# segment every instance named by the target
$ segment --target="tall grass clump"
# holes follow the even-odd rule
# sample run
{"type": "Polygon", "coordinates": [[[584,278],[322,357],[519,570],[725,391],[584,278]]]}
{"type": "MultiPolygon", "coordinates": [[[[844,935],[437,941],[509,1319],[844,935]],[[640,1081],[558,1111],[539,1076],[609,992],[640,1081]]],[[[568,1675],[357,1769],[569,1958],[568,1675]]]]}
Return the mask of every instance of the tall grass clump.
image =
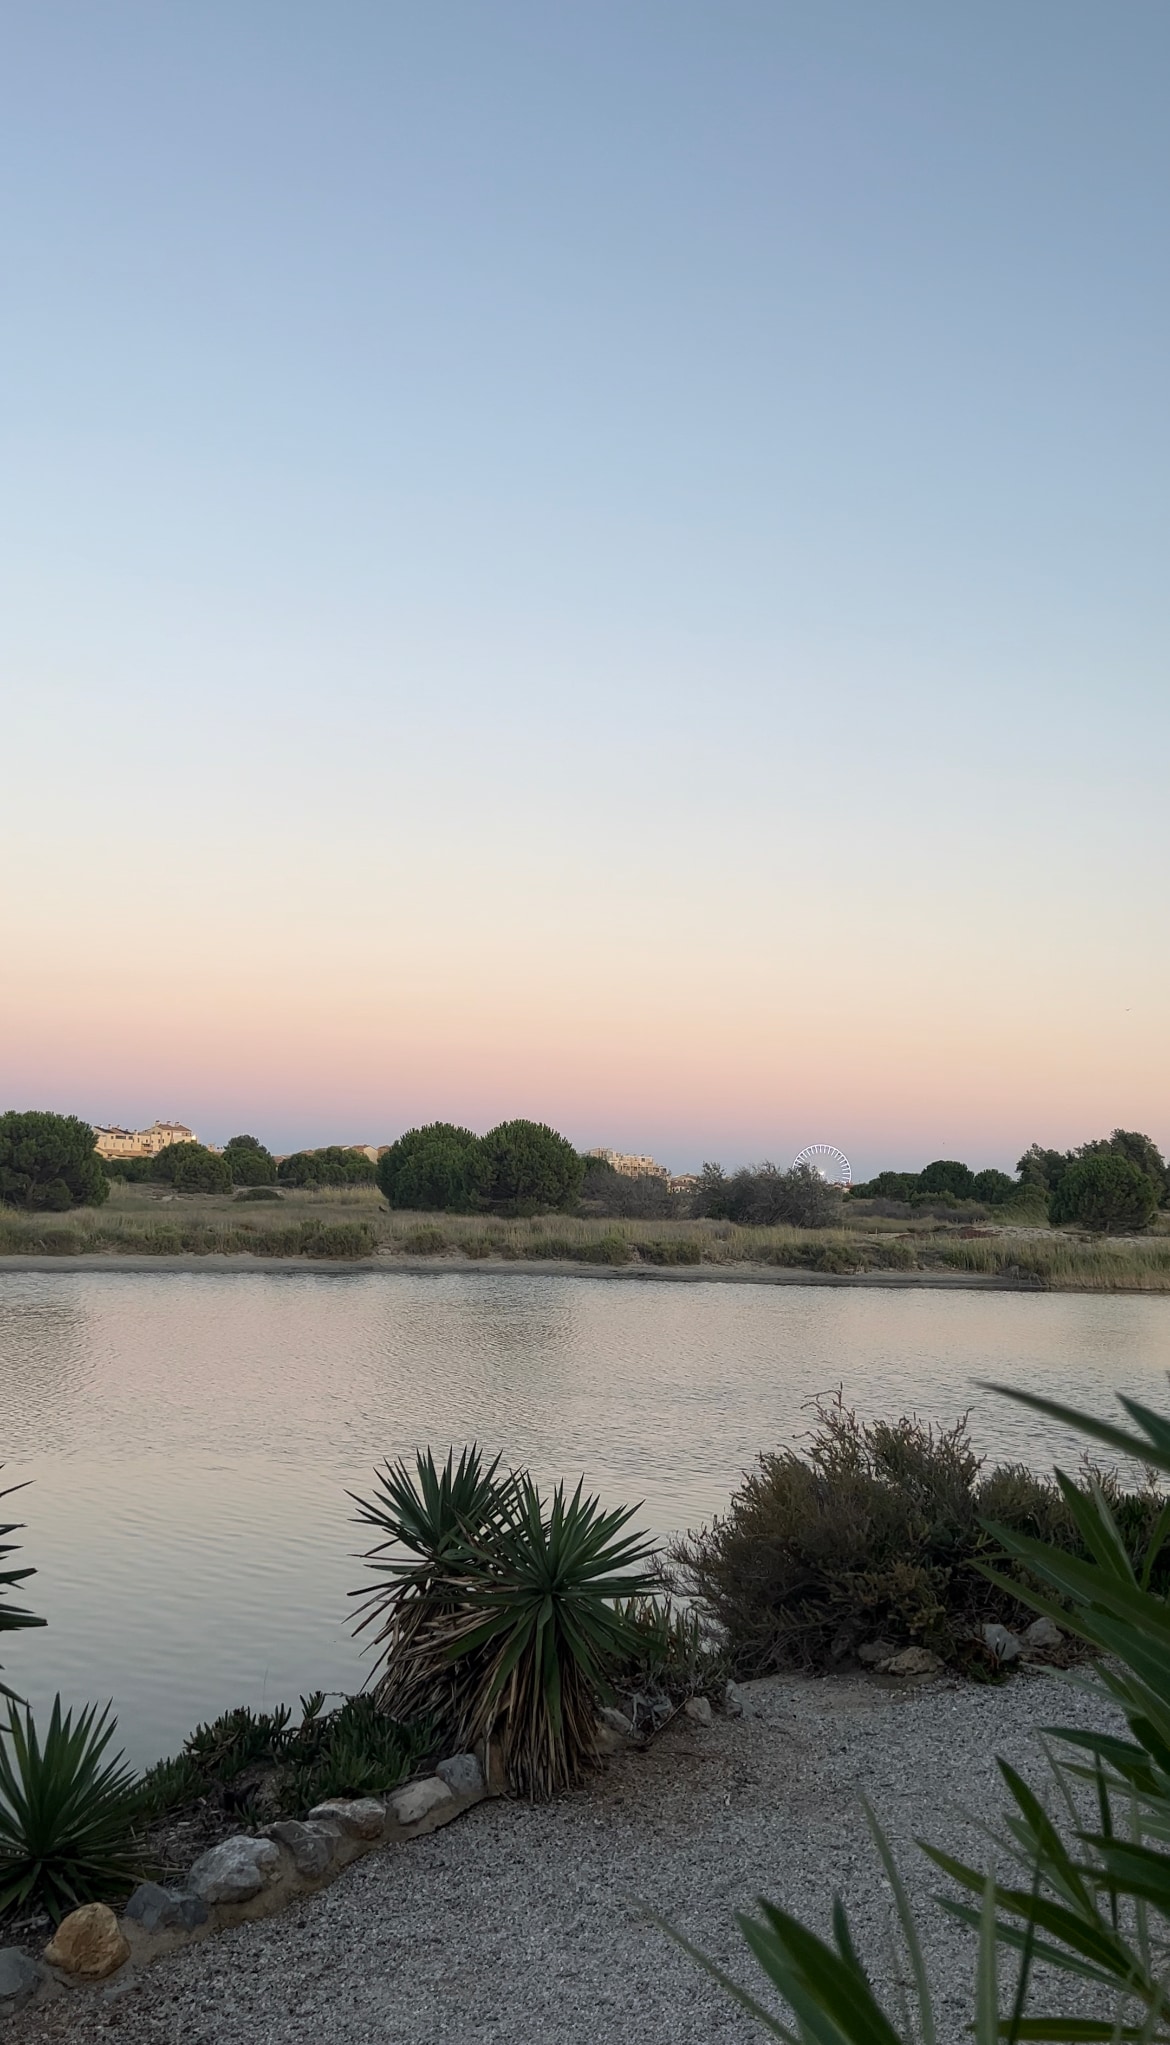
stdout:
{"type": "MultiPolygon", "coordinates": [[[[984,1621],[998,1620],[1012,1627],[1027,1619],[1027,1598],[1010,1570],[991,1586],[982,1568],[1000,1549],[985,1524],[991,1518],[1024,1535],[1075,1553],[1081,1536],[1062,1489],[1016,1464],[987,1469],[971,1444],[966,1419],[939,1429],[907,1416],[892,1422],[864,1422],[839,1400],[817,1402],[812,1433],[802,1454],[791,1448],[762,1454],[722,1517],[674,1544],[671,1559],[725,1633],[737,1673],[753,1676],[783,1669],[824,1669],[874,1638],[925,1648],[975,1675],[990,1672],[991,1658],[977,1635],[984,1621]]],[[[1105,1480],[1132,1549],[1142,1546],[1159,1511],[1153,1492],[1123,1494],[1115,1480],[1105,1480]]]]}

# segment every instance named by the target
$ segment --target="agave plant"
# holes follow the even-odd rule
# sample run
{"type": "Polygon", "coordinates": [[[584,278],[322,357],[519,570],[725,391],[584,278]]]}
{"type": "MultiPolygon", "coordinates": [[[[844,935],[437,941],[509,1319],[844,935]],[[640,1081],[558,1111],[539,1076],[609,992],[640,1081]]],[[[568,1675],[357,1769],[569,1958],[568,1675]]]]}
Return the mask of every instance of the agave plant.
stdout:
{"type": "MultiPolygon", "coordinates": [[[[1093,1681],[1127,1721],[1129,1738],[1073,1728],[1048,1728],[1045,1739],[1053,1798],[1045,1799],[1004,1762],[999,1763],[1008,1798],[1003,1826],[993,1834],[997,1863],[1015,1870],[1003,1881],[921,1841],[923,1849],[960,1890],[939,1897],[942,1907],[980,1935],[974,2029],[979,2045],[999,2039],[1069,2041],[1069,2045],[1170,2044],[1170,1603],[1150,1585],[1170,1531],[1170,1500],[1155,1522],[1140,1568],[1134,1568],[1104,1487],[1093,1472],[1080,1486],[1058,1470],[1057,1480],[1089,1558],[990,1525],[1006,1556],[1025,1567],[1033,1581],[1007,1580],[990,1564],[985,1573],[1080,1639],[1099,1656],[1093,1681]],[[1000,2010],[997,1955],[1002,1947],[1018,1956],[1008,2014],[1000,2010]],[[1101,2014],[1087,2015],[1078,2002],[1086,1986],[1097,1991],[1101,2014]],[[1059,1995],[1061,1977],[1078,1985],[1077,2004],[1059,1995]]],[[[785,2024],[681,1939],[688,1952],[770,2031],[796,2045],[934,2045],[936,2029],[929,1982],[914,1920],[889,1846],[871,1819],[899,1916],[914,1985],[914,2017],[898,2028],[880,2004],[857,1955],[841,1900],[833,1902],[833,1942],[819,1938],[793,1916],[761,1900],[759,1916],[738,1919],[752,1953],[793,2014],[785,2024]]],[[[1046,1399],[1003,1387],[990,1387],[1163,1474],[1170,1473],[1170,1422],[1138,1401],[1120,1399],[1135,1432],[1046,1399]]]]}
{"type": "Polygon", "coordinates": [[[72,1712],[62,1712],[60,1696],[56,1697],[42,1746],[31,1712],[9,1708],[8,1745],[0,1740],[0,1913],[13,1906],[40,1904],[55,1921],[79,1904],[100,1899],[132,1883],[140,1870],[133,1832],[140,1801],[136,1778],[121,1757],[104,1758],[117,1726],[110,1708],[85,1707],[74,1722],[72,1712]]]}
{"type": "MultiPolygon", "coordinates": [[[[45,1620],[24,1608],[0,1603],[0,1632],[44,1625],[45,1620]]],[[[15,1568],[0,1568],[0,1597],[35,1573],[34,1567],[15,1568]]],[[[22,1523],[0,1523],[0,1559],[17,1552],[17,1544],[7,1541],[6,1537],[21,1529],[22,1523]]],[[[0,1697],[11,1702],[18,1701],[16,1694],[0,1681],[0,1697]]],[[[17,1485],[0,1492],[0,1499],[10,1496],[23,1486],[17,1485]]]]}
{"type": "Polygon", "coordinates": [[[417,1457],[417,1480],[400,1463],[384,1471],[376,1504],[356,1500],[362,1517],[387,1536],[366,1558],[390,1580],[366,1595],[367,1610],[358,1630],[377,1619],[381,1669],[375,1693],[383,1709],[404,1720],[434,1715],[463,1747],[498,1736],[505,1769],[517,1790],[544,1797],[574,1781],[595,1756],[595,1701],[608,1692],[609,1672],[637,1646],[623,1601],[645,1594],[657,1579],[640,1567],[654,1554],[649,1543],[626,1532],[633,1510],[603,1511],[597,1499],[558,1486],[547,1509],[527,1472],[500,1477],[498,1459],[486,1468],[474,1446],[438,1471],[429,1451],[417,1457]]]}

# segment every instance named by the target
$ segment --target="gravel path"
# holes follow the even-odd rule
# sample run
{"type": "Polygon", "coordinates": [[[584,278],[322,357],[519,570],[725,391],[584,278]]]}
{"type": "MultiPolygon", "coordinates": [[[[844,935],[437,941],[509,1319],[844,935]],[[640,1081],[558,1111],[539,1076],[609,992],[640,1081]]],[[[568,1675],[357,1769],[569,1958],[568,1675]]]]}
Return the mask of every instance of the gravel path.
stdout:
{"type": "Polygon", "coordinates": [[[764,2034],[642,1916],[642,1904],[662,1914],[748,1986],[761,1984],[732,1920],[762,1892],[824,1929],[834,1888],[846,1896],[859,1945],[879,1985],[892,1982],[891,1918],[858,1799],[868,1795],[892,1837],[916,1902],[935,1982],[943,2037],[957,2041],[969,2016],[970,1939],[928,1901],[937,1881],[912,1843],[917,1833],[983,1857],[959,1807],[990,1815],[1000,1806],[995,1751],[1039,1772],[1036,1727],[1102,1719],[1103,1708],[1051,1674],[1028,1674],[999,1689],[944,1683],[901,1693],[864,1678],[814,1682],[783,1679],[747,1686],[752,1715],[704,1729],[680,1719],[649,1753],[621,1756],[591,1788],[548,1808],[499,1803],[477,1807],[445,1831],[355,1864],[331,1888],[279,1918],[238,1928],[161,1963],[120,1990],[70,1995],[11,2021],[4,2045],[90,2045],[113,2037],[127,2045],[497,2045],[759,2045],[764,2034]]]}

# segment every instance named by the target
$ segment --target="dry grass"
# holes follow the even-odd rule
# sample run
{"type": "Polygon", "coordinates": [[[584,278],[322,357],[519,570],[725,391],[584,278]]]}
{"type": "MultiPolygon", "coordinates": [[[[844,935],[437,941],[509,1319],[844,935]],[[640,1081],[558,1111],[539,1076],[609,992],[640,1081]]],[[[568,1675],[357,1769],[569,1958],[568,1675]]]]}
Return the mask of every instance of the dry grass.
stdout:
{"type": "Polygon", "coordinates": [[[557,1215],[520,1220],[391,1212],[373,1187],[291,1190],[269,1204],[209,1195],[175,1196],[162,1186],[118,1186],[104,1209],[35,1217],[0,1209],[0,1254],[192,1254],[249,1252],[258,1256],[382,1256],[504,1262],[557,1261],[610,1266],[771,1266],[834,1274],[931,1271],[1028,1281],[1043,1289],[1170,1292],[1170,1235],[1160,1229],[1141,1239],[1101,1240],[1036,1227],[963,1229],[917,1218],[902,1223],[879,1217],[855,1227],[810,1232],[787,1227],[753,1229],[713,1220],[620,1221],[557,1215]]]}

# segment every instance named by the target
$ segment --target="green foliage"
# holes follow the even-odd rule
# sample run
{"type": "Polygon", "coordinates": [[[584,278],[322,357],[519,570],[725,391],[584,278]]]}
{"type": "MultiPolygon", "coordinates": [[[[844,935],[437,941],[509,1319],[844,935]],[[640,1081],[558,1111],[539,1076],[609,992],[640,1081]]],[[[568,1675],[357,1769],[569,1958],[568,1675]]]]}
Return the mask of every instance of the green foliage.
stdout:
{"type": "Polygon", "coordinates": [[[403,1240],[402,1248],[411,1255],[433,1256],[444,1254],[450,1245],[443,1229],[433,1224],[422,1224],[408,1231],[403,1240]]]}
{"type": "Polygon", "coordinates": [[[643,1597],[627,1600],[621,1609],[630,1629],[630,1644],[626,1656],[612,1671],[613,1685],[634,1709],[630,1714],[639,1725],[638,1699],[651,1701],[651,1721],[657,1714],[652,1707],[662,1700],[669,1708],[678,1706],[692,1696],[705,1695],[714,1702],[723,1694],[729,1673],[729,1658],[725,1644],[710,1633],[695,1610],[676,1607],[669,1597],[643,1597]]]}
{"type": "MultiPolygon", "coordinates": [[[[977,1932],[979,1943],[972,2029],[978,2045],[996,2045],[999,2038],[1104,2045],[1123,2040],[1159,2045],[1170,2039],[1166,1967],[1170,1938],[1170,1609],[1154,1577],[1170,1528],[1170,1502],[1164,1503],[1137,1554],[1128,1545],[1106,1487],[1093,1475],[1079,1485],[1057,1470],[1059,1494],[1079,1533],[1079,1553],[1001,1524],[988,1529],[1023,1576],[1027,1604],[1074,1632],[1097,1657],[1095,1687],[1125,1719],[1129,1737],[1078,1728],[1049,1728],[1045,1743],[1049,1779],[1038,1792],[1006,1762],[998,1763],[1007,1798],[1004,1820],[990,1833],[995,1866],[989,1873],[931,1845],[924,1850],[954,1886],[938,1900],[953,1917],[977,1932]],[[1011,2001],[999,1993],[1000,1950],[1017,1959],[1011,2001]],[[1093,2013],[1084,2014],[1085,1984],[1101,1991],[1093,2013]]],[[[839,1897],[834,1902],[832,1944],[811,1933],[796,1917],[760,1900],[759,1917],[738,1919],[754,1958],[792,2011],[793,2022],[780,2021],[689,1946],[685,1949],[772,2033],[801,2045],[933,2045],[937,2034],[930,1983],[916,1926],[896,1864],[880,1828],[871,1820],[905,1944],[915,2008],[897,2026],[872,1992],[839,1897]]],[[[1133,1427],[1120,1427],[1040,1397],[997,1387],[1008,1397],[1164,1474],[1170,1473],[1170,1421],[1132,1399],[1119,1400],[1133,1427]]],[[[1003,1588],[1003,1568],[986,1564],[988,1580],[1003,1588]]]]}
{"type": "Polygon", "coordinates": [[[235,1197],[238,1201],[250,1204],[255,1202],[268,1203],[279,1202],[283,1196],[273,1184],[243,1185],[237,1189],[235,1197]]]}
{"type": "Polygon", "coordinates": [[[900,1202],[909,1202],[912,1196],[918,1189],[918,1174],[914,1173],[885,1170],[868,1182],[856,1183],[850,1188],[850,1198],[855,1199],[877,1198],[900,1202]]]}
{"type": "Polygon", "coordinates": [[[74,1724],[72,1712],[62,1713],[60,1696],[56,1697],[42,1746],[32,1715],[10,1704],[6,1740],[0,1740],[0,1912],[13,1907],[41,1906],[55,1921],[78,1905],[119,1893],[136,1879],[140,1866],[133,1831],[140,1807],[137,1780],[118,1755],[111,1761],[104,1758],[117,1725],[109,1708],[85,1707],[74,1724]]]}
{"type": "Polygon", "coordinates": [[[376,1235],[368,1223],[356,1221],[333,1223],[312,1223],[303,1225],[300,1240],[300,1252],[309,1257],[345,1260],[361,1259],[373,1254],[377,1245],[376,1235]]]}
{"type": "Polygon", "coordinates": [[[230,1138],[223,1151],[223,1160],[228,1169],[232,1184],[238,1187],[258,1187],[273,1186],[276,1178],[276,1163],[270,1152],[253,1135],[241,1134],[230,1138]]]}
{"type": "MultiPolygon", "coordinates": [[[[0,1602],[0,1632],[44,1626],[45,1620],[24,1608],[0,1602]]],[[[35,1573],[33,1565],[20,1568],[0,1568],[0,1601],[15,1586],[22,1583],[35,1573]]],[[[23,1523],[0,1523],[0,1559],[17,1552],[18,1545],[7,1540],[8,1535],[23,1529],[23,1523]]],[[[15,1694],[0,1681],[0,1697],[15,1702],[15,1694]]],[[[0,1492],[0,1499],[8,1497],[24,1486],[12,1486],[0,1492]]]]}
{"type": "Polygon", "coordinates": [[[0,1202],[27,1209],[59,1212],[78,1205],[98,1207],[109,1198],[109,1183],[96,1152],[94,1130],[79,1118],[42,1111],[0,1113],[0,1202]]]}
{"type": "Polygon", "coordinates": [[[790,1449],[761,1456],[722,1518],[675,1544],[670,1552],[712,1616],[724,1628],[737,1672],[750,1676],[790,1667],[821,1669],[873,1636],[923,1646],[954,1664],[978,1670],[988,1660],[970,1636],[976,1623],[990,1618],[1019,1623],[1023,1591],[988,1587],[978,1567],[996,1548],[981,1522],[991,1510],[1025,1532],[1073,1546],[1077,1530],[1058,1490],[1019,1466],[1001,1466],[985,1474],[964,1422],[939,1430],[911,1418],[866,1424],[839,1402],[817,1404],[815,1425],[804,1455],[790,1449]]]}
{"type": "Polygon", "coordinates": [[[295,1724],[288,1707],[258,1713],[241,1706],[192,1732],[180,1755],[160,1762],[143,1777],[139,1793],[143,1810],[155,1819],[204,1802],[246,1809],[265,1787],[269,1806],[298,1817],[328,1797],[384,1794],[409,1776],[433,1744],[432,1728],[426,1723],[405,1726],[389,1718],[368,1694],[348,1698],[330,1712],[324,1711],[324,1693],[301,1699],[301,1717],[295,1724]]]}
{"type": "Polygon", "coordinates": [[[705,1163],[692,1209],[697,1215],[728,1220],[739,1226],[768,1227],[779,1225],[808,1228],[830,1227],[839,1224],[843,1213],[843,1194],[809,1166],[799,1166],[784,1172],[768,1161],[756,1166],[744,1166],[729,1176],[718,1163],[705,1163]]]}
{"type": "Polygon", "coordinates": [[[978,1201],[991,1206],[1002,1206],[1014,1198],[1019,1190],[1014,1180],[1006,1173],[994,1168],[987,1168],[974,1174],[971,1191],[974,1198],[978,1201]]]}
{"type": "Polygon", "coordinates": [[[1055,1226],[1070,1222],[1104,1234],[1129,1233],[1147,1228],[1156,1210],[1159,1192],[1153,1181],[1126,1157],[1108,1148],[1091,1152],[1064,1172],[1049,1198],[1049,1219],[1055,1226]]]}
{"type": "Polygon", "coordinates": [[[608,1693],[612,1673],[637,1647],[624,1602],[647,1593],[653,1580],[640,1567],[653,1553],[648,1543],[627,1533],[631,1510],[606,1511],[578,1485],[570,1498],[559,1484],[547,1504],[526,1471],[500,1476],[498,1459],[486,1468],[475,1446],[438,1469],[429,1451],[418,1456],[413,1477],[401,1462],[380,1471],[375,1501],[356,1500],[361,1518],[385,1536],[366,1558],[385,1580],[366,1599],[359,1630],[376,1623],[381,1672],[376,1694],[383,1708],[400,1715],[432,1714],[460,1748],[498,1739],[504,1765],[517,1790],[532,1797],[550,1796],[578,1779],[594,1758],[595,1701],[608,1693]]]}
{"type": "Polygon", "coordinates": [[[523,1213],[565,1209],[575,1202],[583,1176],[583,1161],[570,1143],[547,1125],[520,1118],[500,1124],[481,1140],[487,1169],[486,1196],[492,1206],[502,1212],[523,1213]]]}
{"type": "Polygon", "coordinates": [[[165,1146],[152,1161],[152,1178],[171,1184],[177,1191],[185,1193],[230,1193],[233,1184],[231,1169],[227,1159],[195,1141],[184,1141],[165,1146]]]}
{"type": "Polygon", "coordinates": [[[489,1161],[479,1138],[466,1129],[440,1121],[406,1132],[382,1154],[377,1167],[377,1182],[391,1208],[420,1211],[469,1212],[481,1205],[489,1174],[489,1161]]]}
{"type": "Polygon", "coordinates": [[[926,1194],[950,1194],[957,1199],[971,1198],[974,1185],[974,1174],[965,1163],[952,1159],[931,1161],[918,1175],[917,1191],[926,1194]]]}
{"type": "Polygon", "coordinates": [[[299,1187],[330,1186],[334,1187],[373,1184],[375,1179],[375,1166],[362,1152],[349,1150],[339,1146],[329,1146],[318,1150],[298,1152],[282,1159],[277,1167],[277,1179],[280,1184],[299,1187]]]}

